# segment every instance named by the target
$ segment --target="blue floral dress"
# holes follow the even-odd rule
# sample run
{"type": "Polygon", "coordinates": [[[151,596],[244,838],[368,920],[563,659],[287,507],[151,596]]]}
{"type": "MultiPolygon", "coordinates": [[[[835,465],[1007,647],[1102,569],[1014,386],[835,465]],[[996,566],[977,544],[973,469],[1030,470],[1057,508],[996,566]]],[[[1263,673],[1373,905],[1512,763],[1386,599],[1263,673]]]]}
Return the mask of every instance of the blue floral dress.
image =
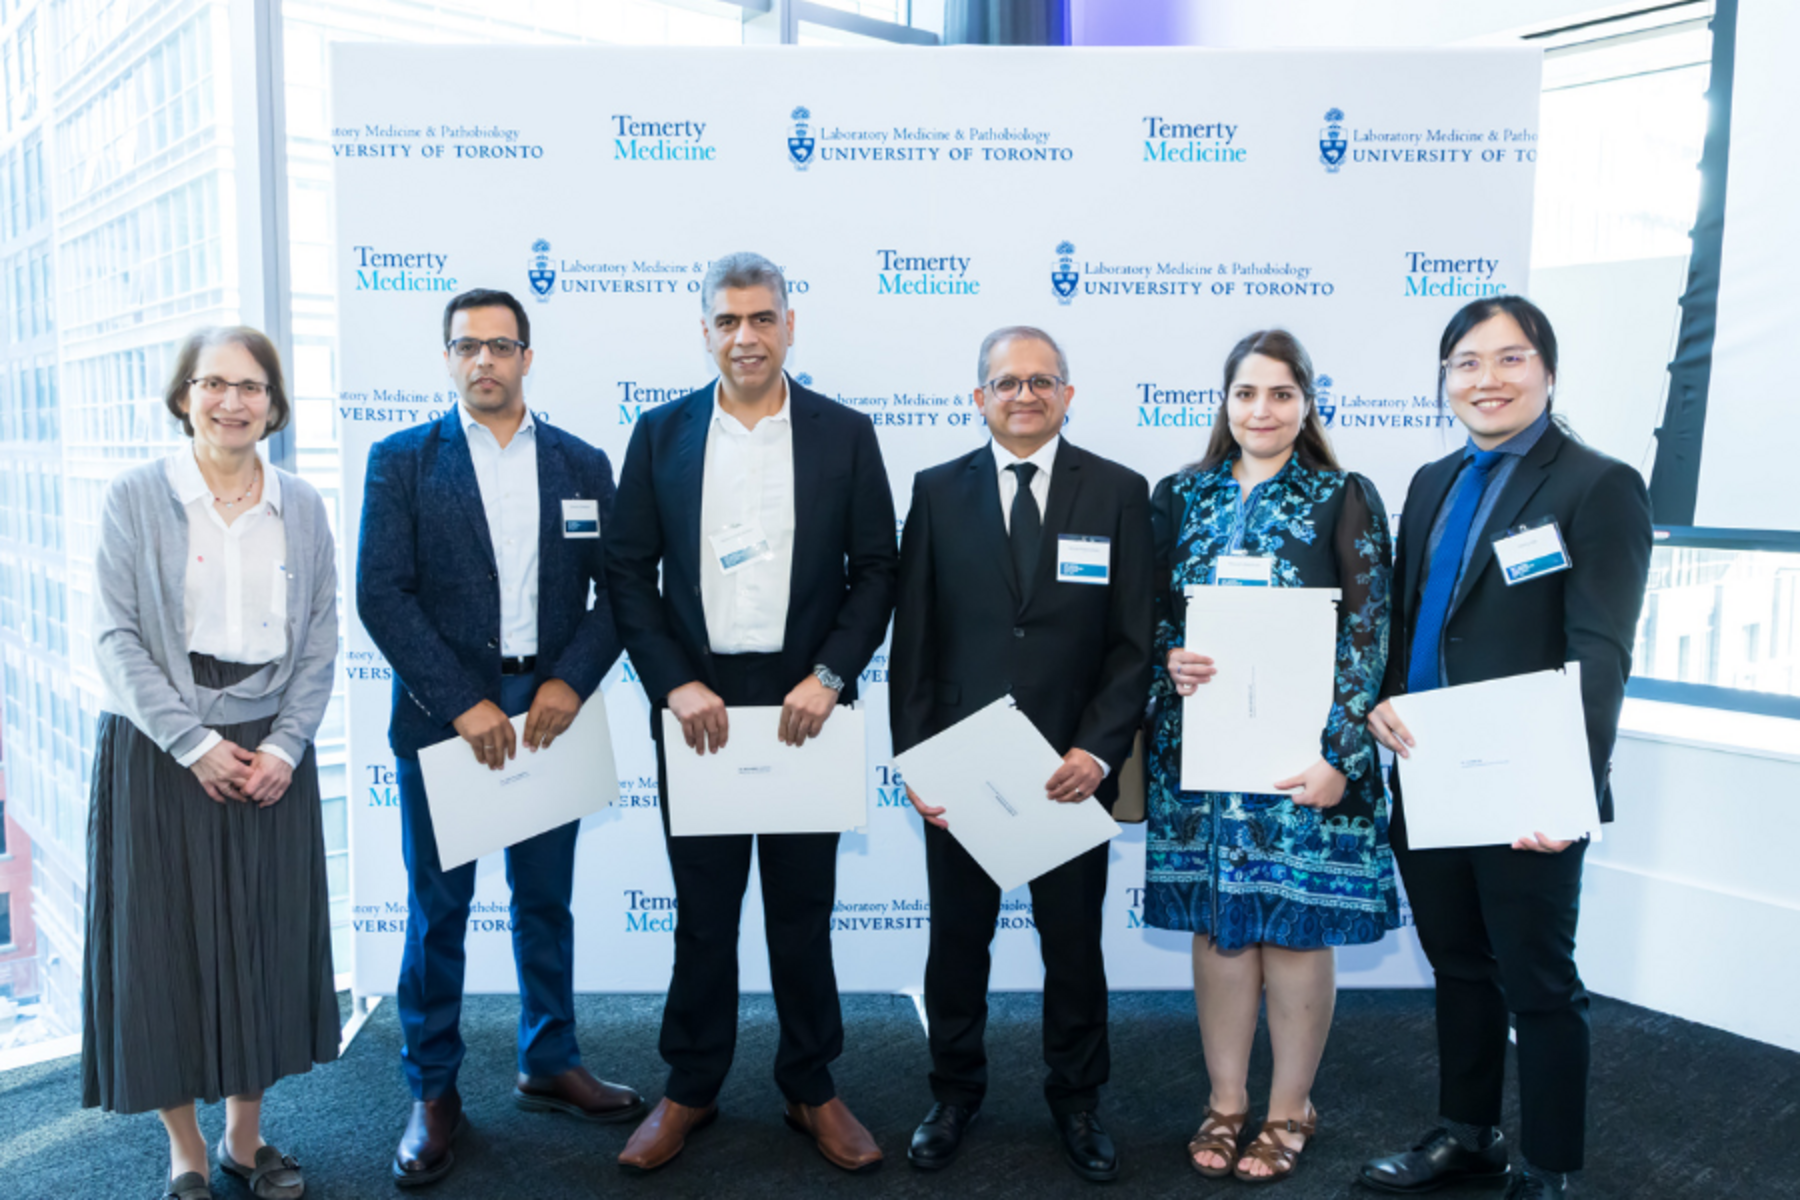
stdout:
{"type": "Polygon", "coordinates": [[[1392,555],[1387,517],[1373,485],[1359,474],[1304,468],[1297,457],[1242,498],[1229,461],[1203,472],[1185,471],[1161,480],[1151,502],[1158,576],[1155,670],[1147,740],[1147,846],[1145,922],[1156,927],[1206,933],[1224,950],[1260,943],[1303,949],[1374,942],[1400,924],[1387,810],[1374,741],[1364,722],[1377,697],[1386,664],[1392,555]],[[1165,670],[1168,652],[1183,643],[1186,586],[1213,582],[1215,559],[1235,548],[1273,559],[1272,586],[1340,588],[1335,700],[1323,723],[1321,754],[1349,780],[1341,803],[1323,812],[1295,804],[1285,796],[1180,791],[1181,702],[1165,670]]]}

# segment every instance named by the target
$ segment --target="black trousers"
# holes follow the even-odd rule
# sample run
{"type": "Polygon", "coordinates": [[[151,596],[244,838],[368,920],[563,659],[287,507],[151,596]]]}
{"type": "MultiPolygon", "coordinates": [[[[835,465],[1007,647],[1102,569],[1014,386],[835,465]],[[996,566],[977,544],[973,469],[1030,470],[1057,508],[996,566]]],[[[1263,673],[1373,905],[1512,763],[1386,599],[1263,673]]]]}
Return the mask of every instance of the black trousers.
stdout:
{"type": "MultiPolygon", "coordinates": [[[[837,834],[808,834],[669,837],[669,795],[665,784],[660,792],[663,820],[677,903],[673,971],[658,1049],[671,1070],[665,1094],[677,1103],[700,1108],[714,1102],[733,1061],[738,1020],[738,947],[740,918],[754,848],[759,866],[772,985],[780,1030],[773,1076],[786,1099],[817,1106],[836,1096],[829,1066],[842,1052],[843,1027],[830,941],[838,842],[837,834]]],[[[777,706],[799,681],[782,675],[778,655],[715,656],[720,696],[732,706],[777,706]]],[[[667,779],[666,753],[693,753],[681,742],[664,747],[658,714],[657,760],[660,780],[667,779]]]]}
{"type": "Polygon", "coordinates": [[[1590,1051],[1589,998],[1573,962],[1585,841],[1553,855],[1500,846],[1414,851],[1407,847],[1402,808],[1397,808],[1391,839],[1422,947],[1434,969],[1440,1064],[1440,1114],[1447,1119],[1485,1126],[1500,1124],[1510,1010],[1516,1027],[1523,1154],[1534,1166],[1565,1173],[1583,1166],[1590,1051]]]}
{"type": "MultiPolygon", "coordinates": [[[[1102,913],[1110,847],[1103,844],[1031,882],[1033,916],[1046,972],[1043,991],[1044,1057],[1049,1070],[1044,1090],[1052,1110],[1060,1115],[1096,1109],[1099,1088],[1109,1078],[1110,1056],[1107,1029],[1108,998],[1102,947],[1102,913]]],[[[943,1103],[977,1107],[987,1088],[987,1062],[984,1045],[991,947],[1000,910],[1002,891],[950,834],[929,824],[925,829],[931,920],[924,993],[933,1066],[930,1078],[934,1099],[943,1103]]]]}

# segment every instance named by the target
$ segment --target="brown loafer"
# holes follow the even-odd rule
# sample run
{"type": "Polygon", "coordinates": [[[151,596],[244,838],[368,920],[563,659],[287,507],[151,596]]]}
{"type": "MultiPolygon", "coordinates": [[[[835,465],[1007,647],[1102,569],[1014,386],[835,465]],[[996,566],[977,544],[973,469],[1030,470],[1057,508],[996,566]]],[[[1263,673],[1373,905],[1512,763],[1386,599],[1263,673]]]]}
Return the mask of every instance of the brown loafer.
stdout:
{"type": "Polygon", "coordinates": [[[401,1187],[418,1187],[437,1182],[446,1176],[454,1165],[453,1142],[466,1126],[459,1093],[452,1089],[433,1100],[416,1101],[407,1126],[393,1160],[392,1173],[396,1184],[401,1187]]]}
{"type": "Polygon", "coordinates": [[[822,1105],[814,1106],[789,1102],[785,1112],[786,1123],[793,1129],[812,1139],[823,1157],[837,1167],[852,1173],[868,1173],[880,1167],[884,1156],[868,1131],[854,1116],[840,1098],[835,1097],[822,1105]]]}
{"type": "Polygon", "coordinates": [[[688,1136],[712,1123],[718,1115],[717,1103],[701,1108],[685,1106],[664,1097],[632,1134],[618,1160],[621,1170],[631,1174],[646,1174],[662,1167],[682,1152],[688,1136]]]}
{"type": "Polygon", "coordinates": [[[520,1073],[515,1089],[515,1103],[523,1110],[559,1112],[596,1123],[615,1123],[633,1119],[643,1113],[645,1106],[641,1095],[632,1088],[599,1080],[584,1067],[578,1066],[551,1077],[536,1077],[520,1073]]]}

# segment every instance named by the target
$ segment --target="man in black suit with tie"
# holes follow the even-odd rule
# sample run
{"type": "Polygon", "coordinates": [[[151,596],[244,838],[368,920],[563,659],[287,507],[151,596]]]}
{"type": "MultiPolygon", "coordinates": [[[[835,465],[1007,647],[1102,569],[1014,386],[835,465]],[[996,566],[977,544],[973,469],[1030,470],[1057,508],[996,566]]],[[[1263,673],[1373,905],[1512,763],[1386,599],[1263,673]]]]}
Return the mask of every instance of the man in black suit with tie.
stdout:
{"type": "MultiPolygon", "coordinates": [[[[669,754],[716,751],[729,737],[728,706],[780,706],[780,737],[796,747],[820,731],[837,706],[854,700],[857,679],[883,638],[892,609],[896,560],[891,492],[871,419],[801,387],[781,370],[795,328],[782,272],[759,254],[733,254],[714,263],[702,285],[704,342],[721,371],[717,382],[639,418],[621,475],[606,565],[620,634],[652,702],[660,778],[669,754]],[[685,747],[662,742],[662,709],[679,719],[685,747]]],[[[781,1025],[774,1077],[788,1101],[786,1119],[833,1164],[852,1172],[873,1170],[883,1159],[872,1138],[837,1096],[829,1067],[841,1052],[843,1031],[830,940],[838,840],[836,833],[666,838],[678,906],[673,970],[659,1049],[671,1069],[664,1098],[633,1134],[618,1162],[629,1173],[653,1171],[681,1152],[688,1134],[711,1122],[733,1056],[738,1008],[737,932],[754,843],[759,862],[773,988],[781,1025]]],[[[662,789],[665,832],[674,798],[662,789]]]]}
{"type": "MultiPolygon", "coordinates": [[[[1074,392],[1063,352],[1045,331],[1020,325],[998,330],[981,344],[975,400],[992,433],[992,443],[918,475],[901,548],[900,590],[890,657],[890,707],[894,749],[899,754],[1009,693],[1064,760],[1045,785],[1048,801],[1075,802],[1093,795],[1109,808],[1144,709],[1152,672],[1152,559],[1147,484],[1140,475],[1068,443],[1059,435],[1074,392]],[[1064,566],[1102,563],[1106,573],[1069,571],[1064,566]]],[[[913,1136],[908,1159],[921,1170],[948,1166],[979,1111],[987,1081],[984,1035],[991,945],[1001,900],[999,888],[948,832],[943,809],[908,791],[924,819],[932,920],[925,989],[935,1104],[913,1136]]],[[[1098,1088],[1108,1079],[1107,990],[1100,936],[1109,847],[1102,844],[1030,884],[1044,963],[1046,1093],[1070,1167],[1091,1181],[1117,1178],[1117,1151],[1097,1118],[1098,1088]]]]}

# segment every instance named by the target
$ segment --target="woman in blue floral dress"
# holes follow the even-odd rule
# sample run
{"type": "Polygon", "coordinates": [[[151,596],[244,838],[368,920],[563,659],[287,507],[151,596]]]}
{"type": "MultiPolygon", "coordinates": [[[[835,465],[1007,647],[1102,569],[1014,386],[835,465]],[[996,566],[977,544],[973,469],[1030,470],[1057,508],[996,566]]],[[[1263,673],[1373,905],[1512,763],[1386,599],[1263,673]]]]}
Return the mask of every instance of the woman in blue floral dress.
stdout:
{"type": "Polygon", "coordinates": [[[1188,1154],[1200,1173],[1266,1183],[1287,1177],[1318,1120],[1309,1095],[1332,1019],[1335,995],[1334,946],[1374,942],[1400,924],[1386,802],[1366,715],[1375,702],[1386,662],[1391,554],[1388,521],[1370,481],[1338,468],[1316,409],[1311,359],[1290,333],[1271,329],[1243,338],[1225,363],[1226,398],[1201,461],[1161,481],[1151,502],[1159,576],[1155,678],[1148,741],[1147,925],[1192,932],[1196,1002],[1212,1095],[1188,1154]],[[1221,564],[1227,577],[1278,587],[1340,588],[1334,703],[1321,717],[1320,756],[1271,786],[1292,794],[1181,792],[1181,699],[1212,678],[1215,655],[1229,654],[1229,645],[1184,648],[1184,588],[1219,582],[1221,564]],[[1266,994],[1274,1067],[1267,1122],[1246,1147],[1241,1137],[1250,1109],[1246,1076],[1260,1005],[1266,994]]]}

